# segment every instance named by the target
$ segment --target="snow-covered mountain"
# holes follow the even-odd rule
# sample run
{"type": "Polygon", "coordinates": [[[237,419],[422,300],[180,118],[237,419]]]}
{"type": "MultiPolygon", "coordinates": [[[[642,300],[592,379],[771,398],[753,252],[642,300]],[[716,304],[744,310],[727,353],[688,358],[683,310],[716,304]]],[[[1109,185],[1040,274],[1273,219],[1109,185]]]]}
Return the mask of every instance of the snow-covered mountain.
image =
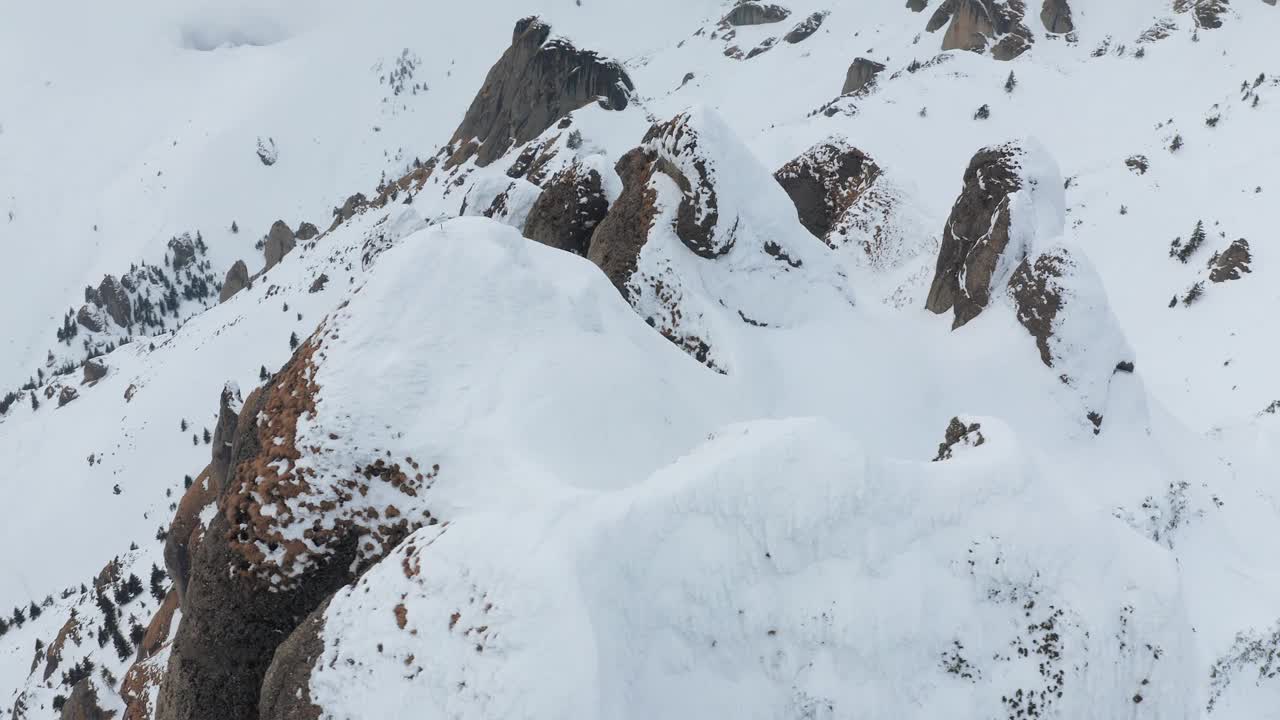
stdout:
{"type": "Polygon", "coordinates": [[[474,3],[130,2],[12,5],[0,13],[0,312],[0,482],[9,509],[0,532],[0,718],[163,720],[367,718],[1279,718],[1280,376],[1276,375],[1280,193],[1280,11],[1271,0],[656,0],[642,6],[597,0],[474,3]]]}

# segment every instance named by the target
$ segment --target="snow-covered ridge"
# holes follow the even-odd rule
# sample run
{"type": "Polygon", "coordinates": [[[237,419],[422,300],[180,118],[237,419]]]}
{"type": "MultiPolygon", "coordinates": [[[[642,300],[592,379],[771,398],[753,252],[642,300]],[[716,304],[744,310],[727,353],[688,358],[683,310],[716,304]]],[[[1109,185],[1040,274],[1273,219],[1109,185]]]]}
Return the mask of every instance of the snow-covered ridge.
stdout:
{"type": "MultiPolygon", "coordinates": [[[[20,380],[54,350],[97,355],[33,410],[25,390],[0,424],[0,485],[17,508],[0,527],[0,608],[0,672],[0,717],[44,718],[97,705],[121,718],[476,717],[1264,717],[1275,704],[1277,502],[1272,469],[1280,458],[1273,334],[1276,73],[1269,51],[1280,21],[1271,3],[1063,2],[657,2],[643,9],[547,0],[537,20],[508,0],[455,8],[377,0],[356,16],[327,1],[304,8],[284,0],[241,13],[186,4],[118,8],[131,22],[110,43],[68,24],[40,74],[0,74],[14,107],[0,112],[0,161],[49,188],[47,166],[83,168],[47,197],[0,177],[0,254],[35,281],[0,284],[1,366],[20,380]],[[129,320],[146,296],[182,299],[153,335],[121,345],[129,324],[101,280],[141,261],[129,320]],[[174,280],[169,242],[192,227],[206,246],[191,278],[174,280]],[[981,11],[992,26],[977,48],[947,50],[981,11]],[[58,265],[35,260],[28,248],[80,249],[58,265]],[[61,142],[28,144],[39,124],[56,126],[61,142]],[[85,114],[96,83],[116,106],[85,114]],[[292,232],[294,220],[325,218],[320,232],[292,232]],[[583,82],[571,56],[607,82],[583,82]],[[853,75],[867,82],[832,102],[853,75]]],[[[48,11],[24,6],[0,52],[42,58],[48,11]]]]}

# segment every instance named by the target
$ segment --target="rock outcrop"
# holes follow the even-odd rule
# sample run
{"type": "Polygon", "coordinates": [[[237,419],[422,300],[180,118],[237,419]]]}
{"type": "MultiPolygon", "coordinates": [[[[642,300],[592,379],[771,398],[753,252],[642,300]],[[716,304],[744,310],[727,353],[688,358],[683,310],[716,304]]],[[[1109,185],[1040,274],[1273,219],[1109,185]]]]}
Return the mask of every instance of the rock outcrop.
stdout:
{"type": "Polygon", "coordinates": [[[825,11],[819,11],[813,13],[792,28],[783,38],[788,43],[795,44],[804,41],[816,33],[821,27],[828,13],[825,11]]]}
{"type": "Polygon", "coordinates": [[[180,270],[192,262],[196,256],[196,251],[195,242],[191,239],[189,235],[184,234],[170,239],[168,243],[168,248],[171,258],[171,266],[175,271],[180,270]]]}
{"type": "Polygon", "coordinates": [[[1252,272],[1251,267],[1252,257],[1248,241],[1242,238],[1233,241],[1226,250],[1216,255],[1211,262],[1209,280],[1214,283],[1220,283],[1240,279],[1244,275],[1252,272]]]}
{"type": "Polygon", "coordinates": [[[228,271],[219,294],[219,303],[224,302],[249,285],[250,277],[247,266],[243,260],[237,260],[228,271]]]}
{"type": "Polygon", "coordinates": [[[1071,8],[1068,0],[1044,0],[1040,16],[1043,24],[1047,32],[1055,34],[1063,34],[1072,32],[1074,27],[1071,8]]]}
{"type": "Polygon", "coordinates": [[[846,78],[841,91],[842,95],[846,95],[860,91],[870,85],[880,73],[885,70],[885,65],[862,57],[854,60],[847,71],[846,78]]]}
{"type": "Polygon", "coordinates": [[[587,257],[604,271],[607,276],[626,298],[628,294],[627,283],[637,269],[637,261],[656,216],[656,191],[649,185],[656,169],[653,155],[642,147],[631,150],[616,163],[615,170],[623,182],[623,191],[594,232],[590,243],[587,257]]]}
{"type": "Polygon", "coordinates": [[[100,283],[92,300],[97,307],[104,308],[111,319],[120,327],[127,327],[132,324],[132,307],[128,293],[119,281],[113,275],[106,275],[100,283]]]}
{"type": "Polygon", "coordinates": [[[551,37],[551,27],[536,17],[521,19],[516,25],[511,45],[490,71],[453,137],[451,145],[461,147],[479,144],[474,156],[478,165],[485,166],[504,155],[511,146],[528,142],[576,109],[597,101],[609,109],[620,110],[627,107],[633,84],[620,65],[591,51],[579,50],[565,39],[551,37]]]}
{"type": "Polygon", "coordinates": [[[108,366],[102,361],[98,359],[89,359],[83,364],[82,373],[82,384],[87,384],[95,382],[105,377],[108,371],[108,366]]]}
{"type": "Polygon", "coordinates": [[[295,239],[301,241],[306,241],[315,238],[319,233],[318,228],[313,223],[302,221],[294,235],[295,239]]]}
{"type": "Polygon", "coordinates": [[[438,469],[420,471],[412,458],[391,462],[378,458],[353,468],[345,462],[322,473],[297,465],[304,451],[314,458],[326,457],[325,443],[342,444],[338,434],[320,435],[303,443],[298,437],[303,416],[316,420],[316,354],[323,341],[315,336],[299,346],[291,360],[266,385],[250,395],[238,417],[230,445],[227,478],[217,497],[217,510],[191,556],[189,582],[181,602],[182,618],[171,646],[168,668],[158,700],[158,720],[207,720],[257,717],[260,686],[278,645],[335,590],[347,584],[413,530],[431,521],[430,513],[401,511],[433,480],[438,469]]]}
{"type": "Polygon", "coordinates": [[[555,175],[545,183],[542,191],[530,210],[523,228],[524,236],[535,241],[586,257],[593,232],[609,211],[609,204],[604,192],[600,172],[576,162],[555,175]]]}
{"type": "Polygon", "coordinates": [[[870,157],[841,138],[832,138],[813,147],[775,172],[774,177],[787,193],[795,205],[801,224],[815,236],[829,243],[829,236],[842,216],[871,186],[881,174],[880,169],[870,157]]]}
{"type": "Polygon", "coordinates": [[[995,0],[944,0],[932,16],[926,27],[927,32],[935,32],[943,27],[947,27],[942,44],[942,50],[959,49],[982,53],[989,50],[996,60],[1010,60],[1025,51],[1033,41],[1032,34],[1023,22],[1026,8],[1024,0],[1008,0],[1002,3],[995,0]]]}
{"type": "Polygon", "coordinates": [[[938,451],[933,461],[938,462],[952,459],[958,448],[971,447],[977,447],[985,444],[986,440],[981,431],[981,423],[971,421],[967,422],[958,417],[953,417],[950,422],[944,434],[944,440],[939,446],[938,451]]]}
{"type": "Polygon", "coordinates": [[[656,174],[661,174],[677,185],[682,195],[671,223],[674,233],[690,251],[703,258],[714,258],[730,251],[735,243],[739,226],[739,218],[721,218],[715,185],[711,180],[707,163],[699,148],[699,129],[689,113],[682,113],[668,122],[653,125],[645,136],[640,147],[628,153],[617,163],[616,170],[624,183],[623,193],[593,235],[588,257],[602,268],[624,295],[629,294],[625,284],[635,269],[635,261],[656,217],[656,193],[651,183],[656,174]]]}
{"type": "Polygon", "coordinates": [[[732,26],[745,26],[776,23],[785,20],[791,14],[789,9],[779,5],[751,0],[738,0],[732,10],[724,16],[722,23],[732,26]]]}
{"type": "Polygon", "coordinates": [[[73,687],[62,708],[60,716],[61,720],[114,720],[116,713],[104,710],[101,706],[95,682],[92,678],[83,678],[73,687]]]}
{"type": "MultiPolygon", "coordinates": [[[[225,485],[230,468],[232,448],[239,419],[238,412],[242,404],[238,390],[233,384],[227,384],[220,395],[218,420],[212,437],[210,462],[186,490],[180,501],[166,536],[163,555],[167,572],[172,581],[180,604],[185,596],[190,575],[191,559],[206,530],[201,514],[217,501],[225,485]]],[[[250,402],[257,398],[251,394],[250,402]]]]}
{"type": "Polygon", "coordinates": [[[1036,146],[1008,144],[981,149],[971,160],[964,174],[962,190],[952,209],[945,226],[935,272],[926,303],[927,309],[939,314],[954,310],[954,327],[958,328],[973,319],[987,306],[993,291],[1002,287],[1012,271],[1026,256],[1035,237],[1048,240],[1061,234],[1064,216],[1061,179],[1053,162],[1036,146]]]}
{"type": "Polygon", "coordinates": [[[1022,260],[1008,282],[1007,289],[1017,320],[1034,339],[1043,365],[1054,370],[1065,389],[1080,402],[1081,421],[1086,421],[1095,434],[1101,431],[1111,380],[1117,372],[1132,373],[1135,367],[1133,354],[1111,310],[1100,277],[1080,252],[1061,244],[1055,244],[1022,260]]]}
{"type": "MultiPolygon", "coordinates": [[[[1216,29],[1222,26],[1222,17],[1229,9],[1229,0],[1174,0],[1173,8],[1176,13],[1191,13],[1197,28],[1216,29]]],[[[1270,4],[1275,4],[1270,0],[1264,0],[1270,4]]]]}
{"type": "Polygon", "coordinates": [[[269,270],[281,261],[295,246],[294,231],[282,220],[277,220],[271,227],[265,241],[263,250],[265,263],[264,270],[269,270]]]}
{"type": "Polygon", "coordinates": [[[324,614],[329,605],[327,601],[310,614],[307,618],[277,649],[262,682],[258,712],[258,720],[319,720],[323,710],[312,703],[310,692],[310,680],[316,661],[325,648],[321,636],[324,626],[324,614]]]}

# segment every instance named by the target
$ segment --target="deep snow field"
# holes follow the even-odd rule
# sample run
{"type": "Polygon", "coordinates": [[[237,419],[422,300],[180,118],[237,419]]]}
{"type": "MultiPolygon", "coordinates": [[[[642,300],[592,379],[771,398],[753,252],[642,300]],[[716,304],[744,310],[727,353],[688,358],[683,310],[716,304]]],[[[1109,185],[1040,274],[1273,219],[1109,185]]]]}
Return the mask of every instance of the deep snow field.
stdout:
{"type": "MultiPolygon", "coordinates": [[[[364,574],[326,599],[322,648],[309,672],[309,701],[331,718],[1280,718],[1280,411],[1280,322],[1280,9],[1262,0],[1232,0],[1213,29],[1167,0],[1071,0],[1075,32],[1047,35],[1035,1],[1025,11],[1036,42],[1015,60],[940,48],[943,33],[924,29],[940,0],[915,13],[901,1],[786,0],[787,21],[738,28],[732,44],[715,34],[732,1],[481,0],[471,3],[128,0],[117,3],[11,3],[0,11],[0,397],[40,375],[0,417],[0,618],[0,719],[55,718],[68,667],[92,657],[100,703],[121,718],[166,717],[157,685],[140,716],[119,687],[135,658],[87,629],[103,620],[92,581],[113,557],[145,583],[165,566],[164,536],[187,484],[208,462],[222,391],[230,383],[244,397],[311,346],[315,406],[285,442],[305,450],[277,471],[335,478],[383,457],[417,458],[440,472],[397,512],[436,517],[393,547],[358,550],[364,574]],[[613,166],[657,124],[685,113],[737,243],[713,260],[691,252],[672,229],[684,190],[664,174],[651,180],[656,215],[625,298],[592,261],[521,237],[521,226],[541,188],[506,173],[520,147],[492,165],[432,175],[408,201],[370,208],[328,230],[345,198],[403,176],[445,146],[521,18],[536,13],[561,37],[620,62],[636,86],[624,111],[590,105],[572,113],[577,148],[551,128],[538,139],[601,174],[610,204],[626,191],[613,166]],[[1047,367],[1002,286],[979,317],[961,327],[924,309],[945,229],[974,153],[1009,141],[1024,149],[1011,215],[1016,248],[1031,259],[1066,248],[1077,261],[1047,367]],[[55,333],[105,275],[170,264],[170,238],[200,231],[210,274],[219,281],[237,259],[262,270],[260,240],[277,219],[323,230],[228,300],[186,298],[161,330],[117,328],[60,342],[55,333]],[[806,231],[773,171],[833,136],[874,157],[889,208],[872,228],[854,226],[829,245],[806,231]],[[753,48],[818,11],[828,12],[814,36],[736,60],[725,47],[753,48]],[[1232,282],[1209,282],[1210,262],[1240,237],[1249,241],[1250,271],[1232,282]],[[846,69],[859,56],[886,66],[871,88],[841,97],[846,69]],[[106,377],[82,386],[80,364],[89,340],[111,342],[106,377]],[[645,322],[666,318],[711,346],[697,359],[645,322]],[[86,628],[45,678],[49,644],[72,615],[86,628]],[[1206,240],[1187,263],[1169,255],[1200,221],[1206,240]],[[951,418],[978,426],[936,463],[951,418]],[[506,214],[477,216],[502,191],[512,196],[506,214]],[[66,404],[43,389],[76,388],[66,404]]],[[[117,602],[121,625],[147,626],[170,581],[159,575],[159,592],[117,602]]],[[[280,502],[282,537],[300,542],[309,504],[280,502]]],[[[148,661],[163,672],[169,645],[148,661]]],[[[204,527],[225,507],[205,506],[204,527]]],[[[394,502],[375,495],[359,511],[394,502]]]]}

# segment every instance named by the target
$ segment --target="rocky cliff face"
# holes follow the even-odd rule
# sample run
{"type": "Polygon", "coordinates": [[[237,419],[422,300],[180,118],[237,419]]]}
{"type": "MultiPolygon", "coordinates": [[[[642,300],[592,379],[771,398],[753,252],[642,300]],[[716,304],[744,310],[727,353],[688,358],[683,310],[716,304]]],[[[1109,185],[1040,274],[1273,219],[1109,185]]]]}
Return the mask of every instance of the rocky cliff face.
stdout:
{"type": "Polygon", "coordinates": [[[1007,144],[981,150],[973,156],[963,176],[963,187],[945,224],[936,269],[926,302],[927,309],[939,314],[954,310],[954,327],[963,326],[979,314],[1025,256],[1035,237],[1048,240],[1058,235],[1063,227],[1061,182],[1054,166],[1037,147],[1007,144]]]}
{"type": "Polygon", "coordinates": [[[572,111],[596,101],[611,109],[625,109],[633,84],[621,66],[591,51],[580,50],[567,41],[553,37],[551,27],[537,18],[526,18],[516,24],[511,46],[493,67],[454,135],[453,143],[460,147],[477,143],[476,162],[483,167],[503,155],[511,146],[527,143],[572,111]]]}
{"type": "Polygon", "coordinates": [[[1023,22],[1026,9],[1024,0],[1009,0],[1003,3],[992,0],[944,0],[929,20],[925,30],[932,33],[946,27],[942,43],[942,50],[960,49],[981,53],[989,51],[996,60],[1009,60],[1022,54],[1033,42],[1033,35],[1023,22]]]}

